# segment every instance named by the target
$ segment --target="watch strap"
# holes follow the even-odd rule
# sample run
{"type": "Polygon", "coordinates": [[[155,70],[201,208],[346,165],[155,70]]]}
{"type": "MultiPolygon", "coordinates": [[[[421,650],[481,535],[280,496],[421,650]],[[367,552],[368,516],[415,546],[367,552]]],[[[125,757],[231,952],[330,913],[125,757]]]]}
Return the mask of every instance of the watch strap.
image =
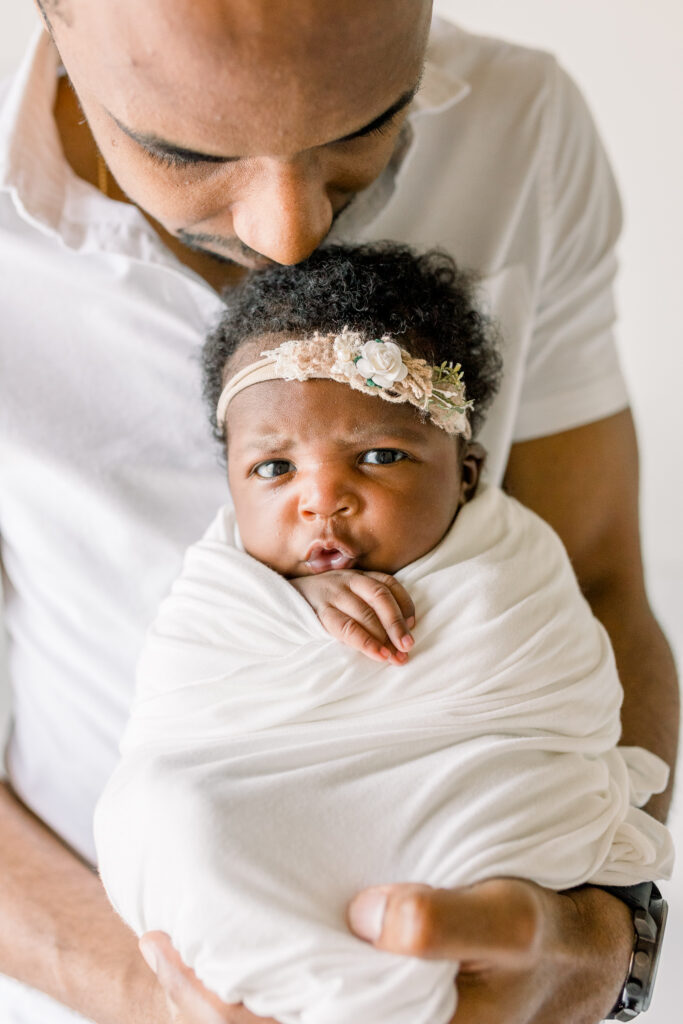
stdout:
{"type": "Polygon", "coordinates": [[[630,1021],[650,1006],[668,908],[658,887],[652,882],[644,882],[636,885],[623,887],[602,885],[595,886],[622,900],[633,911],[634,943],[626,978],[620,994],[607,1020],[630,1021]]]}

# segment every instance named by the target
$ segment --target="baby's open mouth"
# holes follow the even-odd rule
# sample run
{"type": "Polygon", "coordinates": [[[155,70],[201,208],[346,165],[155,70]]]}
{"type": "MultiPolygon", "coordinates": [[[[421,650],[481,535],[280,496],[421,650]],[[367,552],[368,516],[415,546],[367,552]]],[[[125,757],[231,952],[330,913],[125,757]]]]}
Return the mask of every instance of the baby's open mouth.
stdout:
{"type": "Polygon", "coordinates": [[[311,572],[320,573],[332,570],[350,569],[355,565],[357,558],[356,554],[346,547],[332,542],[322,542],[318,541],[311,545],[305,559],[305,563],[311,572]]]}

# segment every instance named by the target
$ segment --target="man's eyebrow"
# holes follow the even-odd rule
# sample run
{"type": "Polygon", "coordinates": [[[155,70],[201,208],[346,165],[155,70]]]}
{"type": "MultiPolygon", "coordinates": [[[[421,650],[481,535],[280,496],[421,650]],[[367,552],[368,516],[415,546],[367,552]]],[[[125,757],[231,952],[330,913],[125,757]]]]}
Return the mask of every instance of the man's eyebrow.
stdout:
{"type": "MultiPolygon", "coordinates": [[[[156,154],[177,158],[181,160],[214,163],[236,162],[240,156],[221,156],[199,152],[164,139],[154,133],[140,132],[125,125],[107,109],[108,115],[121,131],[143,148],[156,154]]],[[[379,131],[413,100],[420,86],[420,78],[413,86],[405,92],[387,109],[366,125],[344,136],[323,145],[329,145],[346,142],[379,131]]]]}

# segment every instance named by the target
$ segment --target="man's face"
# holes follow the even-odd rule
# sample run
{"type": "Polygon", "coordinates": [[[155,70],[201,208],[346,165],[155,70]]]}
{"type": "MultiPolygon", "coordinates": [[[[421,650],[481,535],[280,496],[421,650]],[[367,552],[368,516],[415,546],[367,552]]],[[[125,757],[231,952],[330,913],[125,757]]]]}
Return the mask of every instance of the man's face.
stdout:
{"type": "Polygon", "coordinates": [[[181,241],[250,268],[271,261],[289,265],[307,257],[327,235],[335,215],[376,178],[389,161],[422,67],[431,5],[425,0],[190,0],[65,0],[50,19],[55,39],[98,146],[122,191],[181,241]]]}

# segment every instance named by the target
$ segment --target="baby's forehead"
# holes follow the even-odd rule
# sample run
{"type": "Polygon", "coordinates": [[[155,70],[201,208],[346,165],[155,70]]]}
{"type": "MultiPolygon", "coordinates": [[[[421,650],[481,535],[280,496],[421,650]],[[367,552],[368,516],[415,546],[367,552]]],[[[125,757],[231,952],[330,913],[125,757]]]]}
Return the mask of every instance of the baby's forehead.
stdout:
{"type": "Polygon", "coordinates": [[[284,341],[291,337],[280,333],[270,333],[246,338],[228,358],[223,368],[222,377],[224,383],[251,363],[258,361],[265,350],[277,348],[284,341]]]}
{"type": "Polygon", "coordinates": [[[424,418],[416,408],[407,403],[393,403],[351,388],[348,384],[326,379],[312,379],[304,381],[272,380],[256,383],[237,394],[228,407],[226,430],[229,452],[245,452],[261,448],[295,447],[299,445],[332,448],[348,448],[394,442],[415,445],[421,448],[457,444],[456,438],[446,433],[424,418]]]}

